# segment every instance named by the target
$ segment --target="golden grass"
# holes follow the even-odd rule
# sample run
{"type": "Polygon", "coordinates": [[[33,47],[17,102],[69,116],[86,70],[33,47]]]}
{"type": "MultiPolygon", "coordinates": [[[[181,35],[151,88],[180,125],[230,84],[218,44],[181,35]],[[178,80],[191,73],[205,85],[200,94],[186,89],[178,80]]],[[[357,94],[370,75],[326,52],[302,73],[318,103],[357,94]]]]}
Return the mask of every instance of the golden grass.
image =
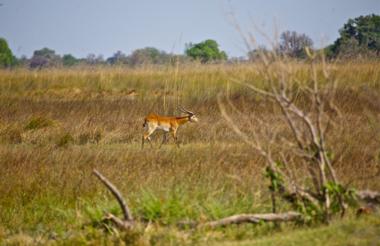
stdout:
{"type": "MultiPolygon", "coordinates": [[[[248,90],[231,82],[232,78],[253,82],[260,87],[266,87],[266,80],[252,64],[236,65],[219,65],[184,67],[152,67],[136,69],[115,68],[31,70],[0,70],[0,231],[7,237],[21,231],[31,235],[57,234],[63,240],[69,231],[81,231],[82,225],[100,219],[103,208],[118,209],[104,188],[91,175],[91,171],[95,166],[114,182],[126,195],[134,213],[141,219],[152,220],[156,223],[171,224],[178,220],[189,218],[200,220],[216,218],[234,213],[270,211],[270,203],[266,203],[266,183],[263,177],[263,160],[230,131],[220,116],[216,100],[217,93],[227,93],[236,106],[248,115],[253,111],[261,117],[272,119],[274,126],[283,124],[277,117],[270,103],[263,101],[248,90]],[[161,149],[140,149],[143,117],[152,111],[162,114],[177,114],[176,107],[181,104],[200,115],[200,124],[188,124],[178,131],[182,147],[178,150],[172,142],[161,149]]],[[[380,147],[380,62],[334,64],[331,65],[331,76],[338,80],[337,99],[336,103],[345,118],[341,125],[346,128],[342,134],[331,133],[328,140],[334,155],[339,157],[335,165],[344,183],[352,182],[358,188],[380,189],[378,180],[365,178],[379,169],[380,147]]],[[[311,79],[307,65],[302,63],[288,64],[294,72],[294,80],[308,83],[311,79]]],[[[161,142],[161,134],[153,136],[156,147],[161,142]]]]}

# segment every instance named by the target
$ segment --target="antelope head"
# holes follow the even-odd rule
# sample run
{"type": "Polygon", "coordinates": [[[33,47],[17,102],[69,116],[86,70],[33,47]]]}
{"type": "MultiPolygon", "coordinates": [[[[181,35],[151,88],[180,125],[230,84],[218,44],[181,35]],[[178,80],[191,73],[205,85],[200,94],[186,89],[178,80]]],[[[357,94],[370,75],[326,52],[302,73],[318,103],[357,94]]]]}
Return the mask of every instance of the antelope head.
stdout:
{"type": "Polygon", "coordinates": [[[181,106],[178,107],[180,111],[186,114],[187,114],[188,117],[190,122],[198,122],[198,117],[191,111],[187,110],[181,106]]]}

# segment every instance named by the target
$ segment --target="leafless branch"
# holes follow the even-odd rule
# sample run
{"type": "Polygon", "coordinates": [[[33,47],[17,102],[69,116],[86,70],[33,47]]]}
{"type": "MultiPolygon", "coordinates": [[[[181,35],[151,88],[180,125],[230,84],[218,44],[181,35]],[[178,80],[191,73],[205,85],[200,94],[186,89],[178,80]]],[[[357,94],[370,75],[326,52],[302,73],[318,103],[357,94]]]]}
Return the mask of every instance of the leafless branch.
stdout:
{"type": "Polygon", "coordinates": [[[231,81],[237,84],[239,84],[251,89],[252,90],[258,94],[260,94],[260,95],[268,97],[273,99],[274,97],[275,99],[275,95],[274,94],[258,88],[254,86],[251,84],[246,83],[233,78],[232,77],[231,81]]]}
{"type": "Polygon", "coordinates": [[[296,221],[302,219],[302,215],[297,212],[289,211],[291,212],[281,213],[255,214],[241,214],[235,215],[218,220],[213,221],[199,224],[193,221],[186,221],[178,223],[178,226],[182,227],[186,227],[186,226],[194,228],[201,229],[207,228],[211,229],[219,227],[224,227],[233,224],[238,224],[251,223],[256,224],[262,222],[283,222],[296,221]]]}
{"type": "Polygon", "coordinates": [[[119,190],[105,177],[98,171],[95,168],[92,173],[108,188],[117,200],[123,212],[124,218],[123,220],[120,219],[112,214],[108,213],[107,214],[105,219],[108,219],[112,221],[118,226],[125,229],[130,228],[133,224],[133,218],[129,208],[128,207],[119,190]]]}

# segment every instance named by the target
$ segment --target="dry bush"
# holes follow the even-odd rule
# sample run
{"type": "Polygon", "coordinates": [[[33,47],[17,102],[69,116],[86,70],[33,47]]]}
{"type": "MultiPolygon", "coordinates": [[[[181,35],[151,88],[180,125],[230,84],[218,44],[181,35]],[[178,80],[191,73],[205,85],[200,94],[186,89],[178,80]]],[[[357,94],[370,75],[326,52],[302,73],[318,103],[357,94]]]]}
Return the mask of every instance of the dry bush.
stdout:
{"type": "MultiPolygon", "coordinates": [[[[276,113],[276,117],[262,117],[253,111],[251,116],[234,105],[227,96],[227,103],[222,102],[222,93],[218,97],[218,102],[222,115],[232,130],[259,155],[266,159],[266,176],[270,181],[269,189],[272,197],[272,212],[277,212],[276,196],[279,196],[290,203],[304,214],[306,218],[318,221],[330,222],[333,214],[340,212],[341,216],[344,216],[349,204],[355,204],[355,191],[350,184],[341,182],[334,165],[339,157],[334,156],[335,149],[329,145],[333,134],[342,135],[347,130],[346,118],[336,106],[337,78],[331,75],[331,68],[326,63],[324,54],[312,53],[309,48],[305,48],[308,58],[305,64],[310,66],[303,69],[303,81],[296,76],[299,71],[291,65],[291,59],[283,54],[263,52],[259,54],[261,59],[256,68],[265,81],[265,85],[261,86],[251,80],[231,79],[237,83],[252,91],[256,95],[264,99],[271,107],[272,111],[276,113]],[[233,116],[228,113],[226,107],[233,111],[233,116]]],[[[380,176],[380,169],[375,167],[375,174],[367,172],[367,177],[376,178],[380,176]]]]}

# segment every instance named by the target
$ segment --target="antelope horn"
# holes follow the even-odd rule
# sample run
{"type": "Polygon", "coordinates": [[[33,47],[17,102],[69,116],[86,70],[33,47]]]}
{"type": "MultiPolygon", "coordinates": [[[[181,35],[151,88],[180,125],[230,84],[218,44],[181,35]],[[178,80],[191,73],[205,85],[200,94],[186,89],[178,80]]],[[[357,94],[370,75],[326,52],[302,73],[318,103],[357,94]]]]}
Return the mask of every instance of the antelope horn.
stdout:
{"type": "Polygon", "coordinates": [[[182,112],[194,115],[194,113],[190,111],[185,109],[181,106],[178,106],[178,107],[182,112]]]}

